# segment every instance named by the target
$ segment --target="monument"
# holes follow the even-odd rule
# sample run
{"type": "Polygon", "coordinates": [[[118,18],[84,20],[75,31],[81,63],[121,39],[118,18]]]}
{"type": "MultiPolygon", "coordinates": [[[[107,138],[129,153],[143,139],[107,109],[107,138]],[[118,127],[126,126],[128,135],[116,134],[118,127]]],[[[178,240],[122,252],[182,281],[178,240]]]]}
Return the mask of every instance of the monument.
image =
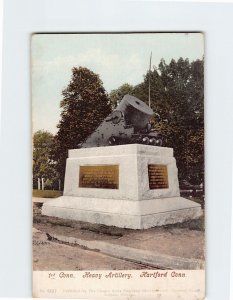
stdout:
{"type": "Polygon", "coordinates": [[[42,208],[42,214],[61,218],[135,229],[144,229],[167,224],[172,224],[198,218],[203,214],[200,204],[181,197],[179,187],[177,167],[172,148],[161,147],[161,138],[159,134],[151,131],[151,125],[150,121],[153,111],[143,101],[126,94],[114,112],[109,115],[78,149],[69,150],[66,167],[64,191],[63,196],[45,203],[42,208]]]}

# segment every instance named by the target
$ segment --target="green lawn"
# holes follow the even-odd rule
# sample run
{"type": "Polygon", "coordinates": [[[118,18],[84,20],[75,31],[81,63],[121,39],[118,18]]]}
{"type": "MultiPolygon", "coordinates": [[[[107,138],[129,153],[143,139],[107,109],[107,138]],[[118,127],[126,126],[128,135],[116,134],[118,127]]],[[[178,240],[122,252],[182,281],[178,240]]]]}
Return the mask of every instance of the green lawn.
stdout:
{"type": "Polygon", "coordinates": [[[62,196],[63,192],[62,191],[48,190],[39,190],[33,189],[33,194],[32,192],[33,197],[48,198],[56,198],[62,196]]]}

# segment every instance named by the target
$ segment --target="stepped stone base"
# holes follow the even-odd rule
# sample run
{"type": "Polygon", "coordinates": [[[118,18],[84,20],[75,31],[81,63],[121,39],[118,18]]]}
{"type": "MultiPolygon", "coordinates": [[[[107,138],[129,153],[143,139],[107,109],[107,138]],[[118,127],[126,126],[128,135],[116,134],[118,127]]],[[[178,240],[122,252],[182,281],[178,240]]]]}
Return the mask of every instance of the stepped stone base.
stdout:
{"type": "Polygon", "coordinates": [[[123,228],[144,229],[169,224],[180,223],[192,219],[199,218],[202,214],[202,210],[199,204],[181,197],[145,200],[140,202],[125,200],[104,199],[77,197],[63,196],[44,204],[42,208],[42,214],[67,219],[76,220],[93,223],[102,224],[123,228]]]}
{"type": "Polygon", "coordinates": [[[69,158],[67,159],[65,179],[64,196],[43,204],[42,214],[57,217],[126,228],[141,229],[168,224],[180,223],[192,219],[196,219],[202,215],[201,205],[181,197],[180,196],[178,177],[178,172],[172,148],[160,147],[146,145],[133,144],[129,145],[122,145],[69,150],[69,158]]]}

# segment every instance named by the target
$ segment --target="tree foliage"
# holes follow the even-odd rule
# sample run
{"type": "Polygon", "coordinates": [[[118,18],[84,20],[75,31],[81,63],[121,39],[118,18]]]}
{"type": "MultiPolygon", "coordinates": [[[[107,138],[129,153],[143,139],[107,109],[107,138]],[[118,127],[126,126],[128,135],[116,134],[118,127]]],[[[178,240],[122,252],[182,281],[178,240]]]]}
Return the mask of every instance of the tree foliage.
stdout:
{"type": "Polygon", "coordinates": [[[70,82],[67,87],[63,90],[62,94],[63,98],[60,104],[61,110],[61,117],[58,126],[58,131],[55,137],[55,147],[53,151],[53,156],[57,163],[57,170],[60,175],[60,178],[63,179],[65,174],[65,166],[68,153],[68,149],[72,149],[77,148],[79,144],[83,142],[95,129],[99,124],[111,111],[111,105],[108,96],[98,75],[88,69],[83,67],[82,67],[72,69],[72,77],[70,82]]]}
{"type": "Polygon", "coordinates": [[[161,119],[167,118],[170,129],[166,134],[167,140],[167,145],[174,148],[176,158],[179,171],[180,180],[188,179],[191,183],[198,184],[204,181],[204,60],[197,60],[190,63],[188,59],[185,60],[181,58],[177,62],[173,60],[167,65],[163,59],[159,66],[159,70],[165,93],[168,106],[167,112],[161,112],[161,119]]]}
{"type": "Polygon", "coordinates": [[[53,135],[47,131],[44,131],[40,130],[33,134],[33,184],[34,188],[37,188],[37,182],[38,178],[42,179],[42,176],[45,180],[45,188],[53,188],[56,183],[58,179],[57,174],[55,168],[55,163],[52,159],[51,154],[50,152],[53,147],[54,139],[53,135]]]}
{"type": "MultiPolygon", "coordinates": [[[[176,62],[173,58],[168,65],[162,58],[158,68],[153,68],[150,74],[151,90],[151,106],[154,111],[159,114],[160,118],[154,116],[154,124],[155,130],[162,134],[165,146],[174,148],[174,153],[176,158],[179,171],[179,176],[180,180],[188,179],[191,183],[198,184],[204,181],[204,59],[191,62],[187,59],[180,58],[176,62]]],[[[148,104],[149,71],[147,72],[142,83],[130,88],[131,94],[137,97],[148,104]]],[[[114,104],[115,99],[115,95],[122,95],[122,87],[130,86],[125,84],[113,91],[114,96],[111,100],[114,104]]]]}

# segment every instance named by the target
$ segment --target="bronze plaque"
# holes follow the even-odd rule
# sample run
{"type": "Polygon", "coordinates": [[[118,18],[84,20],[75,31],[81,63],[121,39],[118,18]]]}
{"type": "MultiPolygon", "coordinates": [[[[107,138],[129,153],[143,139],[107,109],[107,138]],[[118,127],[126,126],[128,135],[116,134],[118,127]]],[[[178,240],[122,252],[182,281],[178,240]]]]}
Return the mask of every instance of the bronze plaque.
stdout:
{"type": "Polygon", "coordinates": [[[94,188],[113,189],[118,189],[119,187],[119,166],[117,165],[89,165],[87,166],[80,166],[79,181],[79,187],[90,188],[94,188]]]}
{"type": "Polygon", "coordinates": [[[162,189],[167,188],[169,187],[168,183],[168,179],[167,166],[165,165],[151,164],[149,165],[148,166],[149,185],[150,190],[151,189],[162,189]]]}

